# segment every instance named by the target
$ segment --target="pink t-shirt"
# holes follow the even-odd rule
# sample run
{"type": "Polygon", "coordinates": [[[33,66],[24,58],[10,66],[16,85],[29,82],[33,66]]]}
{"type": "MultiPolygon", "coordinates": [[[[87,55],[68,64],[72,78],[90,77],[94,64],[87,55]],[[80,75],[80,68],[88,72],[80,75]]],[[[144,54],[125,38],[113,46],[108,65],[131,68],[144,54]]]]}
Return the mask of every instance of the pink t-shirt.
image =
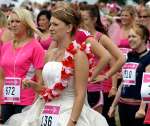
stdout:
{"type": "MultiPolygon", "coordinates": [[[[12,40],[8,42],[3,45],[1,51],[1,60],[0,65],[3,71],[5,79],[7,77],[18,77],[22,80],[25,78],[35,80],[36,82],[35,74],[35,70],[42,69],[44,64],[44,50],[36,39],[30,39],[29,42],[24,45],[23,46],[16,49],[14,49],[12,40]]],[[[15,104],[22,105],[30,105],[32,104],[34,99],[35,99],[35,93],[32,88],[23,89],[22,86],[22,82],[20,86],[21,87],[20,94],[20,102],[15,103],[15,104]]],[[[3,95],[2,98],[2,104],[5,104],[3,100],[3,95]]],[[[10,104],[12,104],[11,102],[10,104]]]]}
{"type": "Polygon", "coordinates": [[[129,42],[128,43],[128,38],[124,38],[123,35],[124,33],[122,29],[120,27],[120,30],[118,30],[116,35],[117,39],[116,38],[116,43],[119,48],[125,48],[130,49],[129,42]]]}
{"type": "Polygon", "coordinates": [[[120,36],[121,32],[120,34],[121,30],[120,26],[117,22],[113,22],[109,27],[108,32],[108,34],[114,43],[118,45],[118,41],[120,40],[120,36]]]}
{"type": "Polygon", "coordinates": [[[116,43],[117,46],[121,48],[131,48],[129,47],[128,38],[123,38],[124,31],[123,33],[123,31],[118,23],[114,22],[109,29],[108,33],[113,42],[116,43]]]}
{"type": "MultiPolygon", "coordinates": [[[[88,83],[88,90],[89,92],[98,91],[109,92],[112,86],[112,80],[110,77],[109,79],[104,81],[100,83],[96,83],[94,84],[88,83]]],[[[108,64],[100,73],[100,75],[104,75],[110,68],[108,64]]],[[[99,40],[102,35],[102,33],[98,32],[96,34],[96,39],[99,40]]],[[[95,66],[98,62],[98,57],[97,59],[96,55],[94,61],[95,59],[95,64],[94,62],[95,66]]]]}
{"type": "Polygon", "coordinates": [[[122,53],[123,53],[126,58],[127,58],[127,54],[130,50],[131,52],[131,49],[129,45],[128,38],[124,38],[123,35],[124,33],[122,29],[121,28],[117,28],[116,26],[116,30],[114,27],[115,30],[114,31],[115,34],[112,34],[111,37],[113,40],[114,42],[114,39],[116,44],[120,49],[122,53]]]}
{"type": "Polygon", "coordinates": [[[49,35],[47,39],[39,39],[39,43],[40,43],[44,50],[48,50],[49,47],[52,41],[51,35],[50,37],[49,35]]]}
{"type": "Polygon", "coordinates": [[[130,48],[129,43],[127,38],[123,38],[125,39],[120,39],[119,44],[118,42],[118,47],[121,48],[130,48]]]}

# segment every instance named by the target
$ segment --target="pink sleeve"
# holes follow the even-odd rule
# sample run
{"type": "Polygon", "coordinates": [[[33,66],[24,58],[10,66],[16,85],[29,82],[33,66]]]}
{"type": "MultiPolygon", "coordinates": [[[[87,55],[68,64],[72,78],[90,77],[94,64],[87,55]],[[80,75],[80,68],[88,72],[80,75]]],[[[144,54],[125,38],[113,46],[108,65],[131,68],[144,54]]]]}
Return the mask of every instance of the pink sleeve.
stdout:
{"type": "Polygon", "coordinates": [[[33,52],[32,57],[34,58],[32,58],[34,67],[37,69],[42,69],[44,65],[44,57],[45,55],[44,50],[39,44],[38,42],[37,44],[33,50],[33,52]]]}
{"type": "Polygon", "coordinates": [[[5,51],[6,50],[10,47],[9,46],[10,42],[9,42],[2,44],[0,42],[0,69],[1,67],[1,58],[5,51]]]}
{"type": "Polygon", "coordinates": [[[86,41],[87,38],[91,36],[90,33],[84,30],[78,29],[80,30],[77,30],[74,36],[74,38],[77,42],[77,43],[81,44],[85,41],[86,41]]]}

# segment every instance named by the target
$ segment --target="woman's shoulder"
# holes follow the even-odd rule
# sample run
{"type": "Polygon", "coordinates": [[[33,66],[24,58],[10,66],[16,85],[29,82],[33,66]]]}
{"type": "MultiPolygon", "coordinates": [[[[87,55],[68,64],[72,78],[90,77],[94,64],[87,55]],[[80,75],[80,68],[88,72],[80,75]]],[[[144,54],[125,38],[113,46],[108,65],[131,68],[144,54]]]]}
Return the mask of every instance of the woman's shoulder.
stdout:
{"type": "Polygon", "coordinates": [[[91,34],[87,31],[83,29],[78,29],[75,34],[74,37],[75,40],[80,44],[86,40],[90,35],[91,37],[91,34]]]}
{"type": "Polygon", "coordinates": [[[11,47],[12,49],[13,43],[12,45],[12,41],[8,41],[4,43],[1,45],[1,52],[3,52],[10,49],[11,47]]]}
{"type": "Polygon", "coordinates": [[[97,31],[96,34],[96,38],[99,42],[99,40],[108,39],[109,37],[105,34],[101,32],[97,31]]]}
{"type": "Polygon", "coordinates": [[[13,40],[9,40],[9,41],[3,43],[2,46],[5,47],[12,46],[13,40]]]}

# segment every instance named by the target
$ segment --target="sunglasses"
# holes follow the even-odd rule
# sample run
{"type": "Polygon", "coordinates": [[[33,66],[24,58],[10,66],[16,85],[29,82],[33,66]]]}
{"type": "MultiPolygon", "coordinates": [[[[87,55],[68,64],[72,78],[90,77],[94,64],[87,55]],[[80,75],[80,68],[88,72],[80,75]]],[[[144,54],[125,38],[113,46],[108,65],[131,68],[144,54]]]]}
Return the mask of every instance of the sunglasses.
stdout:
{"type": "Polygon", "coordinates": [[[139,18],[146,18],[150,17],[150,16],[139,16],[139,18]]]}

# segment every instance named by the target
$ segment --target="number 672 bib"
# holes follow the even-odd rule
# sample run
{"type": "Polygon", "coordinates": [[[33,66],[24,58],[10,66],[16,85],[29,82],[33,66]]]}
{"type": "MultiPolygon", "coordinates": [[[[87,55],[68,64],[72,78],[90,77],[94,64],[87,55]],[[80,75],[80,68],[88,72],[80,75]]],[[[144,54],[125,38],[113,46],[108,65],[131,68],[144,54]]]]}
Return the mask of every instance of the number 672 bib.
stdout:
{"type": "Polygon", "coordinates": [[[122,67],[122,71],[123,81],[122,80],[123,85],[128,85],[128,86],[132,85],[136,85],[136,71],[139,65],[138,63],[129,62],[127,63],[122,67]]]}
{"type": "Polygon", "coordinates": [[[21,78],[11,77],[6,77],[4,81],[4,86],[3,90],[4,102],[11,102],[15,103],[16,102],[20,102],[20,89],[21,85],[20,87],[21,83],[21,78]]]}

